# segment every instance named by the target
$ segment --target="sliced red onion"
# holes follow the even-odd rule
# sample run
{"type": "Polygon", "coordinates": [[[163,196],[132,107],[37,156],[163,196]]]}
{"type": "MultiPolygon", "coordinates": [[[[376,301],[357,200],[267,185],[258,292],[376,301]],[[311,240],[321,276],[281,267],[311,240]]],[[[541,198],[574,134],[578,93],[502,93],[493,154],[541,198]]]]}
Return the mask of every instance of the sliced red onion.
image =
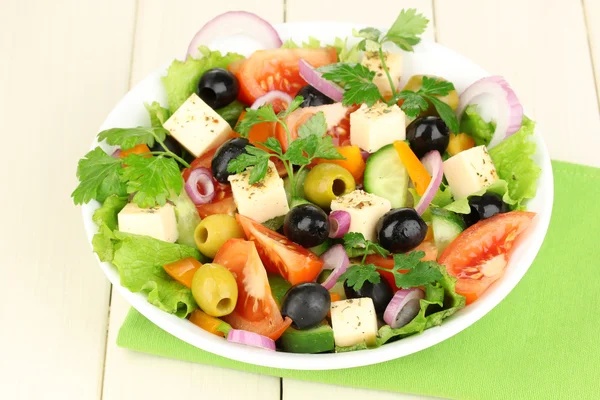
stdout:
{"type": "Polygon", "coordinates": [[[519,130],[522,124],[523,114],[523,108],[518,99],[515,93],[502,76],[490,76],[477,81],[470,86],[461,94],[457,114],[459,120],[468,105],[474,104],[478,104],[478,110],[484,118],[488,117],[496,122],[496,129],[488,148],[492,148],[499,143],[519,130]]]}
{"type": "Polygon", "coordinates": [[[122,150],[119,148],[117,149],[112,153],[111,157],[116,158],[120,158],[120,155],[122,150]]]}
{"type": "Polygon", "coordinates": [[[276,100],[280,100],[288,105],[293,101],[292,97],[288,94],[284,92],[276,90],[273,90],[268,92],[264,95],[255,100],[251,107],[251,109],[255,110],[262,106],[266,104],[272,104],[276,100]]]}
{"type": "Polygon", "coordinates": [[[342,238],[349,231],[351,220],[351,215],[346,211],[341,210],[337,210],[332,212],[329,216],[329,225],[330,223],[329,236],[331,238],[342,238]]]}
{"type": "Polygon", "coordinates": [[[441,184],[443,177],[443,161],[441,155],[436,149],[427,153],[421,160],[423,164],[432,177],[429,185],[415,208],[418,214],[421,215],[426,211],[438,190],[441,184]]]}
{"type": "Polygon", "coordinates": [[[414,319],[420,311],[420,300],[425,297],[425,293],[419,288],[412,288],[410,289],[402,289],[397,291],[388,305],[385,310],[383,318],[386,323],[392,328],[400,328],[414,319]]]}
{"type": "Polygon", "coordinates": [[[340,244],[335,244],[320,257],[323,262],[324,260],[324,265],[323,269],[332,270],[332,272],[322,284],[322,286],[329,290],[336,284],[337,280],[347,269],[349,265],[349,259],[344,247],[340,244]]]}
{"type": "Polygon", "coordinates": [[[192,170],[185,184],[185,190],[192,201],[197,205],[210,203],[215,195],[215,190],[211,172],[206,168],[200,167],[192,170]],[[201,190],[198,187],[200,184],[201,190]]]}
{"type": "Polygon", "coordinates": [[[335,101],[338,102],[342,101],[344,90],[336,84],[322,77],[322,73],[318,71],[306,61],[300,58],[299,65],[299,70],[300,76],[321,93],[335,101]]]}
{"type": "Polygon", "coordinates": [[[365,160],[365,163],[370,156],[372,154],[368,152],[361,149],[360,152],[363,159],[364,162],[365,160]]]}
{"type": "Polygon", "coordinates": [[[217,16],[205,24],[196,34],[188,46],[187,55],[197,59],[200,56],[199,47],[203,45],[209,46],[214,41],[219,38],[235,36],[236,35],[244,35],[262,44],[266,49],[273,48],[277,48],[282,45],[282,41],[274,27],[268,22],[257,15],[246,11],[230,11],[217,16]]]}
{"type": "Polygon", "coordinates": [[[276,351],[275,341],[267,337],[253,332],[242,330],[230,329],[226,339],[231,342],[237,343],[260,348],[271,351],[276,351]]]}

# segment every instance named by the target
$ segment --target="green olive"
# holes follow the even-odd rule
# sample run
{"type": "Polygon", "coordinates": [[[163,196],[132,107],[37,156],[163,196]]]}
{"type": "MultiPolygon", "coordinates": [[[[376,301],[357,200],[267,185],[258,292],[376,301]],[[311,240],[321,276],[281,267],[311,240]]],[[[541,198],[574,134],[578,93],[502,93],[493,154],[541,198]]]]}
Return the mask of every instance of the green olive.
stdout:
{"type": "MultiPolygon", "coordinates": [[[[404,90],[418,91],[422,86],[423,77],[426,76],[432,78],[436,78],[443,81],[446,81],[446,79],[430,75],[413,75],[408,81],[406,85],[403,89],[404,90]]],[[[450,106],[453,111],[456,111],[459,103],[459,98],[458,94],[456,90],[452,90],[445,96],[440,96],[438,95],[434,96],[445,103],[450,106]]],[[[426,111],[422,112],[422,116],[438,116],[437,112],[434,107],[430,103],[430,107],[426,111]]]]}
{"type": "Polygon", "coordinates": [[[216,317],[218,317],[230,314],[235,308],[238,296],[238,289],[236,281],[232,273],[222,265],[213,263],[208,263],[203,265],[195,272],[192,283],[192,293],[195,300],[199,307],[207,314],[216,317]]]}
{"type": "Polygon", "coordinates": [[[344,168],[336,164],[328,163],[324,163],[315,166],[306,177],[304,184],[304,191],[306,199],[322,208],[326,209],[330,208],[331,201],[338,197],[355,190],[356,186],[355,180],[350,172],[344,168]]]}
{"type": "Polygon", "coordinates": [[[232,238],[244,238],[243,232],[233,216],[226,214],[214,214],[203,219],[196,228],[194,234],[195,243],[199,250],[206,256],[213,259],[218,251],[226,241],[232,238]]]}

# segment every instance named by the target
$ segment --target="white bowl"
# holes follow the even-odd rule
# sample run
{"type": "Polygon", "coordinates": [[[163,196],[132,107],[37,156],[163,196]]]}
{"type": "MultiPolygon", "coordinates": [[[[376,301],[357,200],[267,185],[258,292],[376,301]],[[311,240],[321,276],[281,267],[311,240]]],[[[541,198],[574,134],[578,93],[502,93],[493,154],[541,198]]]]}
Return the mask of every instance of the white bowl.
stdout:
{"type": "MultiPolygon", "coordinates": [[[[101,267],[113,285],[133,307],[159,327],[180,339],[198,348],[232,359],[256,365],[288,369],[317,370],[335,369],[362,366],[396,359],[432,346],[458,333],[480,319],[500,302],[515,286],[523,276],[535,258],[543,241],[549,224],[553,201],[553,178],[549,155],[539,131],[534,135],[537,146],[536,161],[542,170],[538,185],[537,196],[527,204],[528,209],[537,213],[532,225],[522,236],[515,248],[503,277],[496,282],[474,303],[459,311],[440,326],[429,329],[419,335],[411,336],[376,349],[336,354],[322,354],[312,355],[272,352],[231,343],[204,331],[188,321],[167,313],[148,303],[144,295],[132,292],[120,285],[118,272],[112,264],[99,262],[101,267]]],[[[453,82],[459,93],[476,80],[489,74],[480,67],[462,56],[436,43],[425,41],[416,47],[415,52],[405,54],[404,77],[416,74],[430,74],[442,76],[453,82]]],[[[160,68],[134,87],[116,106],[102,125],[101,130],[116,127],[130,127],[150,124],[143,102],[158,101],[166,106],[166,95],[160,80],[167,68],[160,68]]],[[[281,24],[276,27],[283,39],[303,40],[312,35],[330,44],[336,36],[351,37],[352,28],[362,28],[357,24],[330,22],[281,24]]],[[[84,224],[89,240],[98,231],[92,220],[92,214],[100,204],[93,202],[82,207],[84,224]]],[[[236,51],[247,54],[254,50],[237,37],[215,44],[217,49],[236,51]]]]}

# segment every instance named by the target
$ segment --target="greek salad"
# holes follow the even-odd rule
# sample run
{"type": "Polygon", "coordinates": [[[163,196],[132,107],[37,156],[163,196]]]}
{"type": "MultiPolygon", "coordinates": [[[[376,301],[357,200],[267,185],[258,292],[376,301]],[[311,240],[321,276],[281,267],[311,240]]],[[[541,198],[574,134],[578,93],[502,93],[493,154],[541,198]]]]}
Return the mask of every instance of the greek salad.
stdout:
{"type": "Polygon", "coordinates": [[[460,309],[475,301],[502,275],[513,246],[536,215],[526,210],[526,200],[534,197],[540,169],[535,163],[534,122],[526,117],[514,91],[501,76],[480,78],[461,93],[444,77],[424,75],[403,76],[403,57],[417,45],[429,21],[414,9],[403,10],[388,31],[367,27],[327,45],[312,37],[306,42],[282,41],[271,24],[248,12],[230,12],[214,18],[194,36],[184,60],[174,60],[162,79],[168,104],[148,103],[149,126],[114,128],[98,133],[99,145],[78,162],[79,185],[72,194],[75,204],[100,203],[92,218],[99,228],[91,243],[100,260],[117,267],[122,285],[133,292],[145,293],[149,302],[168,313],[172,313],[225,340],[274,351],[302,353],[341,352],[378,347],[438,325],[460,309]],[[206,45],[225,34],[234,25],[265,47],[248,56],[210,50],[206,45]]]}

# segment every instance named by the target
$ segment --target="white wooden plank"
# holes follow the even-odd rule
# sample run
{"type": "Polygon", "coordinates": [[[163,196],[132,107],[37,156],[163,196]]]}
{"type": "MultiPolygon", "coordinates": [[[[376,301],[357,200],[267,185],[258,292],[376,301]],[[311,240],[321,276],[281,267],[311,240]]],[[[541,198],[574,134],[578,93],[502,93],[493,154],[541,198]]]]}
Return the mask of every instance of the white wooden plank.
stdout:
{"type": "MultiPolygon", "coordinates": [[[[382,27],[390,26],[402,8],[415,8],[429,18],[430,22],[428,28],[423,37],[431,40],[435,40],[435,30],[431,2],[420,0],[380,0],[371,7],[360,6],[355,8],[348,3],[342,3],[335,1],[309,0],[287,0],[287,7],[286,20],[290,22],[318,20],[327,20],[353,22],[382,27]]],[[[283,400],[297,400],[311,398],[333,399],[342,398],[346,400],[362,400],[366,398],[379,400],[396,399],[425,399],[425,397],[418,397],[410,395],[353,388],[287,379],[283,379],[283,400]]]]}
{"type": "Polygon", "coordinates": [[[133,32],[134,1],[113,0],[100,2],[71,0],[51,2],[30,0],[3,2],[0,14],[0,52],[3,58],[0,64],[0,110],[4,151],[0,161],[0,179],[3,189],[0,198],[0,235],[3,290],[0,309],[0,399],[100,399],[109,294],[109,286],[91,252],[85,236],[79,210],[74,207],[69,196],[76,185],[75,172],[77,160],[85,154],[97,129],[114,103],[124,94],[127,88],[133,32]]]}
{"type": "Polygon", "coordinates": [[[600,103],[600,1],[596,0],[583,0],[584,12],[586,19],[586,24],[591,52],[595,71],[595,79],[597,94],[600,103]]]}
{"type": "Polygon", "coordinates": [[[497,0],[484,2],[476,0],[457,0],[450,2],[437,0],[434,5],[438,41],[474,60],[492,73],[505,76],[514,88],[529,114],[535,117],[553,158],[592,165],[600,166],[597,150],[600,146],[600,120],[581,2],[568,0],[497,0]]]}
{"type": "Polygon", "coordinates": [[[430,0],[380,0],[373,2],[372,6],[365,6],[365,4],[355,5],[347,2],[314,0],[287,0],[287,4],[286,21],[290,22],[299,21],[337,21],[361,23],[373,26],[384,27],[389,27],[402,9],[415,8],[430,19],[430,23],[423,37],[432,40],[434,39],[434,28],[432,18],[432,5],[430,0]]]}
{"type": "MultiPolygon", "coordinates": [[[[116,346],[116,336],[129,307],[125,300],[113,289],[104,384],[104,399],[161,398],[196,398],[199,394],[203,398],[236,398],[268,400],[275,400],[280,398],[280,378],[264,376],[156,357],[130,351],[116,346]]],[[[257,1],[237,0],[222,2],[200,2],[192,0],[169,2],[150,0],[140,0],[136,28],[134,57],[131,81],[135,83],[143,79],[148,73],[169,61],[185,54],[189,40],[205,22],[222,12],[239,9],[255,12],[273,23],[283,21],[283,3],[279,0],[257,1]]]]}

